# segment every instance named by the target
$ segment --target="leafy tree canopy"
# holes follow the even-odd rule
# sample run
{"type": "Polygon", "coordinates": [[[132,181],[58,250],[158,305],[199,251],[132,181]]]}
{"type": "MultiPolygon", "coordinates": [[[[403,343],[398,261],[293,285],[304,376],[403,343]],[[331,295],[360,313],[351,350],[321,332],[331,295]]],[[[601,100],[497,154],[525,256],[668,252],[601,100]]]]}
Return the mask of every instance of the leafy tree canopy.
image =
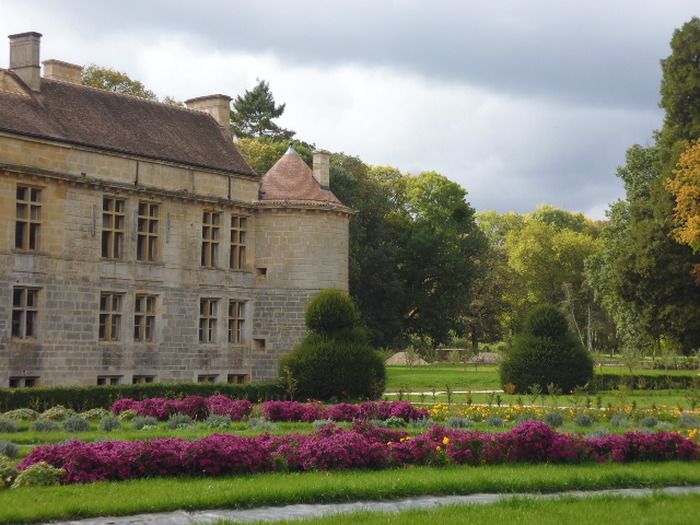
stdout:
{"type": "Polygon", "coordinates": [[[130,95],[150,100],[158,100],[155,93],[145,88],[142,82],[132,79],[125,73],[109,68],[99,66],[92,64],[83,69],[82,78],[83,85],[117,93],[130,95]]]}
{"type": "Polygon", "coordinates": [[[285,104],[276,104],[268,83],[263,80],[259,80],[257,85],[251,90],[246,90],[244,94],[236,97],[231,114],[231,123],[235,136],[240,138],[247,137],[266,137],[278,140],[287,140],[294,136],[295,132],[281,127],[273,121],[278,118],[284,113],[285,104]]]}

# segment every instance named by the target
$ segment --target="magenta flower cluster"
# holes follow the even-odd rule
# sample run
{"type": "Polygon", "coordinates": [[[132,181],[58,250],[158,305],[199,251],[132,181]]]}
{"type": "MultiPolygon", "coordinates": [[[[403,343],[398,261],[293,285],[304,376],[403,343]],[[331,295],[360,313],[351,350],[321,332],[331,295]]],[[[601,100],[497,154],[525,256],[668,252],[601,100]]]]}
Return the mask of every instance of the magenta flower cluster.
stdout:
{"type": "Polygon", "coordinates": [[[217,475],[264,472],[274,470],[296,471],[360,469],[376,469],[392,466],[459,464],[474,465],[524,462],[531,463],[559,463],[694,460],[698,458],[698,446],[693,442],[673,432],[640,433],[635,432],[592,439],[557,432],[543,422],[528,422],[502,434],[454,430],[436,426],[426,433],[411,438],[405,431],[377,428],[364,421],[356,421],[348,431],[331,424],[312,434],[263,435],[246,437],[229,434],[215,434],[199,440],[164,439],[130,442],[88,442],[74,441],[35,448],[19,465],[20,470],[41,461],[66,470],[62,483],[84,483],[103,480],[121,480],[160,476],[217,475]]]}
{"type": "Polygon", "coordinates": [[[228,416],[235,421],[240,421],[251,412],[253,405],[249,400],[235,400],[223,395],[215,395],[207,398],[200,396],[189,396],[182,399],[150,398],[138,401],[130,398],[125,398],[115,401],[112,406],[112,413],[119,414],[126,410],[135,410],[139,416],[150,416],[160,420],[165,420],[174,414],[185,414],[197,420],[204,420],[209,414],[224,415],[228,416]]]}
{"type": "Polygon", "coordinates": [[[348,422],[356,420],[385,420],[393,417],[402,419],[408,422],[429,417],[429,412],[425,409],[415,407],[407,401],[379,402],[368,401],[357,404],[342,403],[326,407],[319,403],[301,403],[293,401],[269,401],[262,404],[263,415],[271,421],[304,422],[326,419],[338,422],[348,422]]]}

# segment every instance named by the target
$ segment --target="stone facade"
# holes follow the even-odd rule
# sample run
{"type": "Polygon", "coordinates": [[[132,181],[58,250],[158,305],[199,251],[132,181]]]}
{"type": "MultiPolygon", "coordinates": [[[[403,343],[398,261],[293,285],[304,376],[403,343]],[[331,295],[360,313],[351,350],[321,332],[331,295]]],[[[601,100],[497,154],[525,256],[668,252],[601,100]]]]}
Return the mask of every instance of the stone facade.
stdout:
{"type": "MultiPolygon", "coordinates": [[[[266,201],[260,193],[261,180],[252,173],[235,173],[180,161],[166,160],[0,129],[0,387],[16,386],[188,381],[242,382],[275,378],[279,357],[290,350],[304,335],[303,313],[310,296],[327,287],[348,289],[348,223],[352,211],[340,204],[300,198],[266,201]],[[33,237],[22,218],[35,205],[33,237]],[[112,228],[114,205],[119,202],[120,227],[112,228]],[[117,249],[112,232],[120,233],[117,249]],[[213,221],[216,234],[204,221],[213,221]]],[[[22,87],[16,77],[0,69],[0,85],[22,87]]],[[[211,116],[208,123],[225,135],[211,116]]],[[[20,96],[34,97],[28,90],[20,96]]]]}

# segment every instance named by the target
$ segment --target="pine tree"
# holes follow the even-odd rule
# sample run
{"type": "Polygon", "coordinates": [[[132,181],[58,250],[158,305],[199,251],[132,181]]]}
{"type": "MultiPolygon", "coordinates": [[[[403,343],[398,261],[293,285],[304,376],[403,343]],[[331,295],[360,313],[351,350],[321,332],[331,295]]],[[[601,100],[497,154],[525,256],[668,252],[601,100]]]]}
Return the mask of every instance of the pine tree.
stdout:
{"type": "Polygon", "coordinates": [[[232,128],[236,137],[269,137],[277,140],[290,139],[296,132],[279,127],[273,120],[278,118],[284,113],[285,104],[276,105],[268,83],[263,80],[258,80],[258,84],[251,90],[247,90],[242,96],[237,96],[233,104],[231,115],[232,128]]]}

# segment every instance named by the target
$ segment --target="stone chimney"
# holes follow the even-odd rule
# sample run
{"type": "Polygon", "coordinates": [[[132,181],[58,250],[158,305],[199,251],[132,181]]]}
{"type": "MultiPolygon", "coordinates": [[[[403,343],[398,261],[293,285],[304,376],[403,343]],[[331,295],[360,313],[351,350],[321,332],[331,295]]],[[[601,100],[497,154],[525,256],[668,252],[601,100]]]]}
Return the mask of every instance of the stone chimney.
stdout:
{"type": "Polygon", "coordinates": [[[313,153],[313,176],[323,189],[329,189],[329,183],[330,179],[329,174],[329,169],[330,153],[325,150],[315,150],[313,153]]]}
{"type": "Polygon", "coordinates": [[[82,66],[54,59],[50,59],[42,62],[44,69],[44,78],[51,80],[61,81],[76,84],[81,84],[83,67],[82,66]]]}
{"type": "Polygon", "coordinates": [[[15,73],[32,91],[40,92],[40,41],[42,34],[35,32],[28,32],[9,36],[10,44],[10,62],[9,69],[15,73]]]}
{"type": "Polygon", "coordinates": [[[230,105],[232,98],[228,96],[220,94],[217,94],[190,99],[185,102],[187,108],[208,113],[213,117],[228,137],[232,137],[230,125],[230,105]]]}

